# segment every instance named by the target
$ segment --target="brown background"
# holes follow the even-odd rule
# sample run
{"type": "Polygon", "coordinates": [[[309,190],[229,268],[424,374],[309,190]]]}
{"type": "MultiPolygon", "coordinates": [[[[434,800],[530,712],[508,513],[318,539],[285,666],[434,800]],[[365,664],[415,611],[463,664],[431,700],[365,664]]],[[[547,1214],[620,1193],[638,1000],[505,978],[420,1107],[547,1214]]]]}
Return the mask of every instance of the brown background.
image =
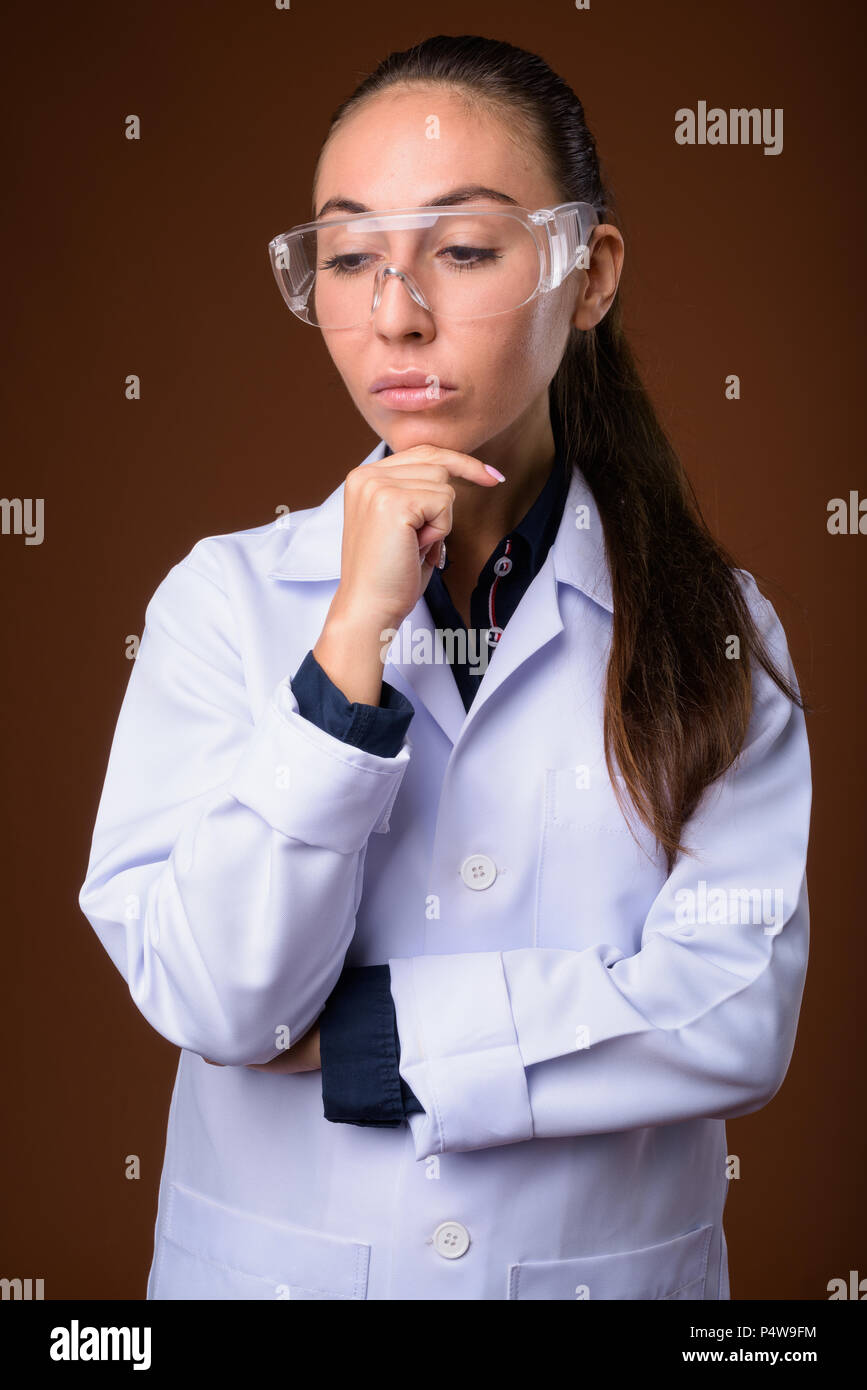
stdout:
{"type": "Polygon", "coordinates": [[[740,564],[756,574],[783,620],[804,693],[818,708],[809,721],[815,780],[810,866],[811,959],[795,1054],[783,1089],[765,1110],[728,1124],[729,1148],[742,1162],[725,1208],[733,1298],[825,1299],[828,1279],[867,1269],[864,1217],[864,636],[860,618],[867,537],[827,534],[827,500],[867,486],[860,421],[864,398],[864,57],[857,4],[740,0],[703,9],[690,0],[594,0],[589,13],[561,4],[448,3],[427,7],[294,1],[289,12],[261,3],[24,4],[6,15],[4,289],[11,348],[2,378],[6,496],[45,498],[45,543],[0,536],[5,656],[4,926],[2,1220],[0,1276],[44,1278],[46,1298],[144,1297],[176,1049],[147,1025],[77,904],[114,724],[131,669],[124,650],[160,580],[200,537],[267,523],[282,503],[297,509],[319,503],[377,442],[352,405],[316,331],[297,322],[280,299],[266,256],[267,240],[309,216],[312,169],[332,109],[385,54],[436,32],[489,34],[540,52],[580,95],[621,210],[627,250],[622,281],[629,332],[660,413],[691,474],[709,522],[740,564]],[[784,108],[784,152],[768,157],[757,146],[677,146],[673,112],[708,105],[784,108]],[[123,122],[130,112],[142,117],[143,139],[126,141],[123,122]],[[124,400],[126,374],[142,376],[143,400],[124,400]],[[742,400],[724,400],[724,377],[741,375],[742,400]],[[142,1180],[124,1178],[124,1157],[141,1155],[142,1180]]]}

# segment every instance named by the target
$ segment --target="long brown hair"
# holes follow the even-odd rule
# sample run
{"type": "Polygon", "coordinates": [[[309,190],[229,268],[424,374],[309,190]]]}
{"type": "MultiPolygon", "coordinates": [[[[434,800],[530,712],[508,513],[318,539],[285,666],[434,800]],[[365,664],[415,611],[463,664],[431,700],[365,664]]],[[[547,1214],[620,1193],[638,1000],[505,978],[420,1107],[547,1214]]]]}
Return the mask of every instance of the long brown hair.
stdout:
{"type": "MultiPolygon", "coordinates": [[[[620,806],[627,813],[614,771],[617,766],[636,811],[665,853],[670,872],[678,853],[691,853],[680,837],[705,788],[733,765],[744,743],[752,708],[752,659],[758,662],[787,697],[806,710],[798,690],[775,665],[755,625],[730,556],[709,532],[688,478],[655,413],[624,334],[620,289],[606,315],[589,332],[574,328],[549,390],[552,425],[570,468],[579,468],[593,493],[602,522],[613,593],[613,635],[606,682],[604,741],[606,762],[620,806]],[[740,659],[729,659],[724,648],[732,636],[740,638],[740,659]]],[[[616,209],[601,176],[596,147],[576,93],[539,56],[502,41],[468,35],[429,37],[406,51],[391,53],[334,112],[328,137],[366,99],[395,85],[441,83],[518,127],[537,149],[564,201],[590,202],[603,222],[617,225],[616,209]]]]}

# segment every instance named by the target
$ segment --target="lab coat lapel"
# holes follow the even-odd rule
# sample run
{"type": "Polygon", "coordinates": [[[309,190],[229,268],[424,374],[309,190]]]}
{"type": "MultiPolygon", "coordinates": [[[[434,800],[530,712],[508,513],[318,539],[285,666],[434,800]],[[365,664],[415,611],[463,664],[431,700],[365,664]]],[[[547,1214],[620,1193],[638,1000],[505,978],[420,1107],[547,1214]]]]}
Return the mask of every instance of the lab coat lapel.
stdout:
{"type": "Polygon", "coordinates": [[[564,629],[559,596],[559,584],[567,584],[579,589],[610,612],[613,608],[601,521],[595,501],[582,474],[574,469],[557,534],[542,566],[526,590],[503,632],[460,733],[463,738],[492,697],[525,662],[564,629]]]}
{"type": "Polygon", "coordinates": [[[453,745],[456,741],[466,717],[463,700],[423,595],[396,634],[386,664],[384,678],[392,684],[415,703],[420,700],[453,745]],[[424,656],[428,652],[434,657],[430,660],[413,660],[413,653],[424,656]],[[429,634],[426,638],[419,635],[423,632],[429,634]]]}

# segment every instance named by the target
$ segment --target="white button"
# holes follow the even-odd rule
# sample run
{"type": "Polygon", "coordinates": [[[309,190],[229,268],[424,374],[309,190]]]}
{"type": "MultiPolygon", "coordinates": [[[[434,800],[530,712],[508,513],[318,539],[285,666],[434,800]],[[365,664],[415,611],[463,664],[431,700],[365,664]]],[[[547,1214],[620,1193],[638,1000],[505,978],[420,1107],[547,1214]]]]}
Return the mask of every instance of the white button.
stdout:
{"type": "Polygon", "coordinates": [[[463,1255],[470,1245],[470,1239],[468,1231],[461,1223],[454,1221],[447,1221],[440,1224],[436,1229],[433,1236],[434,1247],[438,1254],[447,1259],[456,1259],[463,1255]]]}
{"type": "Polygon", "coordinates": [[[487,854],[476,854],[468,857],[462,863],[460,871],[463,880],[468,887],[474,890],[486,889],[493,883],[497,875],[497,869],[495,863],[487,854]]]}
{"type": "Polygon", "coordinates": [[[504,575],[509,573],[513,567],[513,563],[511,559],[505,556],[500,558],[495,562],[494,571],[498,575],[504,575]]]}

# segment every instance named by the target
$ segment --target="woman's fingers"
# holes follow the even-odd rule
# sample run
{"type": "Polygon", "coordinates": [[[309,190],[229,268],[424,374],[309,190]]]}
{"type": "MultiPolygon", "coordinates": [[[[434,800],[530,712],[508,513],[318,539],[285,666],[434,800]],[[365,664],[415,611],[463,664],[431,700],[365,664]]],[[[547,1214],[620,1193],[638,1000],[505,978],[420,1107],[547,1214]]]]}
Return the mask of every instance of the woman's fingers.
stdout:
{"type": "Polygon", "coordinates": [[[346,476],[343,501],[344,518],[340,579],[324,628],[334,670],[339,670],[344,687],[370,689],[375,696],[381,685],[381,653],[376,634],[388,628],[397,628],[413,609],[430,578],[430,549],[435,546],[434,559],[440,556],[443,539],[452,532],[457,478],[494,488],[498,481],[478,459],[460,452],[430,445],[418,445],[378,462],[360,465],[346,476]],[[359,631],[368,633],[368,646],[359,655],[365,670],[363,682],[358,679],[359,649],[351,650],[359,631]]]}
{"type": "Polygon", "coordinates": [[[481,461],[474,457],[460,452],[431,445],[417,445],[373,464],[367,464],[360,471],[365,474],[369,469],[404,468],[415,464],[444,470],[451,476],[462,477],[485,486],[496,486],[500,480],[492,475],[481,461]]]}

